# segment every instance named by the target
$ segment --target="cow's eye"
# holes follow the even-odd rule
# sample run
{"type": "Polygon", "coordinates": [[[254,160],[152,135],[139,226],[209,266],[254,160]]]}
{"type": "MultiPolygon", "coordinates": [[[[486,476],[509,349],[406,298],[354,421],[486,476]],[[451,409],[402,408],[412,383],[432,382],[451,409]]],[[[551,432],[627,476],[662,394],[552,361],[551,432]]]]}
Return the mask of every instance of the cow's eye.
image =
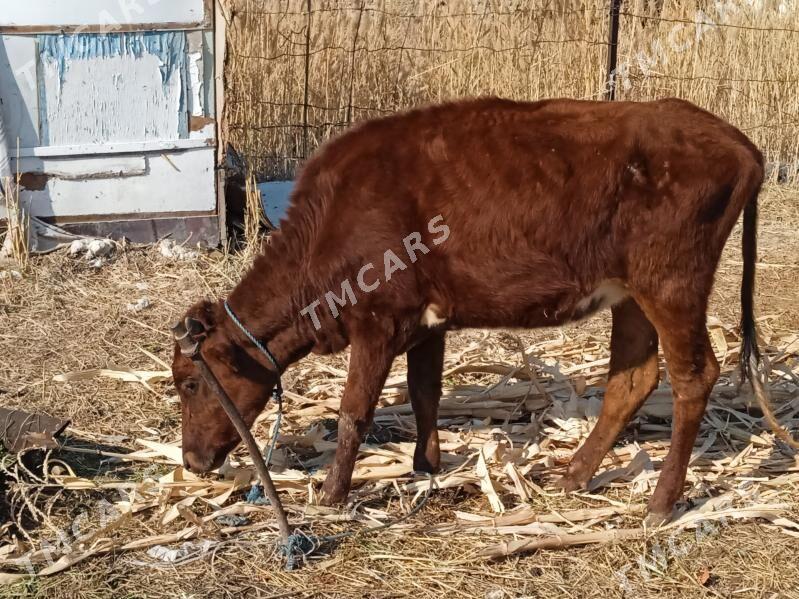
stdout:
{"type": "Polygon", "coordinates": [[[182,390],[189,394],[195,394],[198,388],[198,384],[196,380],[192,379],[188,379],[183,382],[181,386],[182,390]]]}

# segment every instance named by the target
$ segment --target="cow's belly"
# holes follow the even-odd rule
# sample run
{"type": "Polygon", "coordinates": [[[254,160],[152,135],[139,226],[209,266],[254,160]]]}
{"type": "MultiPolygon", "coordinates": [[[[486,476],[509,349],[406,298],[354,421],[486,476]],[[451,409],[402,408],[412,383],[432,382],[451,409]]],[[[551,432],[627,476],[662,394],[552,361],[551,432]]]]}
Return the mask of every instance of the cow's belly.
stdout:
{"type": "Polygon", "coordinates": [[[504,292],[482,293],[477,289],[472,293],[453,297],[450,306],[447,301],[431,301],[425,308],[420,319],[420,327],[453,329],[468,328],[532,328],[560,326],[583,320],[622,301],[630,294],[624,283],[616,278],[602,281],[589,292],[565,292],[561,289],[549,294],[539,289],[531,289],[529,294],[519,293],[518,288],[504,292]]]}

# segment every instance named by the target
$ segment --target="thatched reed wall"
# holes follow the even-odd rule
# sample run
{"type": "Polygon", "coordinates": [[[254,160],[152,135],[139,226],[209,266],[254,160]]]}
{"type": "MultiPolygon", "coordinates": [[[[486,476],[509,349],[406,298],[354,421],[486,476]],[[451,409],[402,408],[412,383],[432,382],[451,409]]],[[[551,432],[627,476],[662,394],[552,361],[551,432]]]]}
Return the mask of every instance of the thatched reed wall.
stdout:
{"type": "MultiPolygon", "coordinates": [[[[231,140],[260,177],[287,178],[317,145],[357,120],[390,113],[410,106],[470,95],[494,94],[519,99],[562,97],[601,99],[605,92],[610,0],[236,0],[229,5],[227,89],[227,122],[231,140]]],[[[799,3],[792,0],[623,0],[620,28],[618,88],[619,99],[643,100],[669,96],[684,97],[730,120],[753,138],[772,161],[791,162],[799,161],[799,3]]]]}

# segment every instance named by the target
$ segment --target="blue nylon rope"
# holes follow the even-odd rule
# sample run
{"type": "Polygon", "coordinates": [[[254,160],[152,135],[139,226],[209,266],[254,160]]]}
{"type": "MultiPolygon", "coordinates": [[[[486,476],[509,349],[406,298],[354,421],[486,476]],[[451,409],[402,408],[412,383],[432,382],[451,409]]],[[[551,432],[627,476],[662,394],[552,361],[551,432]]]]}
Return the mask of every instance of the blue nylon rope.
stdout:
{"type": "Polygon", "coordinates": [[[378,526],[355,531],[351,530],[339,534],[318,536],[314,535],[308,535],[298,529],[289,537],[286,544],[281,545],[280,549],[286,560],[285,570],[290,571],[295,569],[300,562],[300,558],[304,558],[313,553],[320,547],[326,544],[349,538],[382,532],[407,520],[420,511],[427,503],[434,487],[434,479],[432,474],[428,474],[429,486],[421,501],[406,514],[392,521],[384,523],[378,526]]]}
{"type": "MultiPolygon", "coordinates": [[[[268,348],[259,341],[243,324],[238,318],[225,299],[224,307],[229,317],[261,353],[269,360],[276,370],[278,377],[278,381],[273,391],[273,396],[278,406],[278,410],[276,420],[272,432],[272,438],[265,457],[265,462],[269,467],[277,441],[282,420],[283,406],[282,398],[283,394],[282,382],[280,377],[281,369],[277,360],[268,348]]],[[[254,483],[247,495],[246,501],[254,504],[264,505],[269,504],[269,500],[264,496],[262,485],[254,483]]]]}
{"type": "MultiPolygon", "coordinates": [[[[333,535],[318,536],[308,535],[297,529],[280,548],[281,553],[286,559],[286,570],[294,570],[298,565],[301,559],[309,555],[325,544],[364,534],[372,534],[383,531],[408,519],[422,509],[429,499],[434,485],[432,475],[429,475],[429,486],[423,499],[406,514],[393,521],[374,527],[357,531],[349,531],[333,535]]],[[[279,364],[274,356],[240,321],[225,300],[224,307],[229,317],[261,353],[267,357],[274,367],[278,376],[278,381],[273,391],[273,396],[278,406],[277,416],[272,432],[272,438],[265,459],[267,466],[269,466],[279,433],[283,414],[281,371],[279,364]]],[[[249,503],[265,505],[269,503],[268,499],[264,497],[263,489],[260,484],[253,484],[245,499],[249,503]]]]}
{"type": "MultiPolygon", "coordinates": [[[[224,307],[228,315],[231,319],[252,343],[267,357],[274,367],[279,377],[281,373],[281,369],[279,364],[275,357],[241,322],[232,310],[226,299],[224,302],[224,307]]],[[[278,386],[280,386],[280,379],[278,379],[278,386]]]]}

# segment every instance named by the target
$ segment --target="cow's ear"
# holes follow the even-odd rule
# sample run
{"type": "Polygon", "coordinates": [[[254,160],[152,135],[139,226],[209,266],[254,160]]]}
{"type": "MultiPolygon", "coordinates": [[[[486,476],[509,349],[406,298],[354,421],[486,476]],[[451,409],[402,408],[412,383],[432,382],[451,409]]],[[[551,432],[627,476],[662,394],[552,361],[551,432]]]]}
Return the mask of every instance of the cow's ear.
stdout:
{"type": "Polygon", "coordinates": [[[201,341],[208,337],[216,325],[216,304],[209,301],[203,301],[191,308],[187,313],[184,319],[184,324],[189,335],[196,341],[201,341]]]}

